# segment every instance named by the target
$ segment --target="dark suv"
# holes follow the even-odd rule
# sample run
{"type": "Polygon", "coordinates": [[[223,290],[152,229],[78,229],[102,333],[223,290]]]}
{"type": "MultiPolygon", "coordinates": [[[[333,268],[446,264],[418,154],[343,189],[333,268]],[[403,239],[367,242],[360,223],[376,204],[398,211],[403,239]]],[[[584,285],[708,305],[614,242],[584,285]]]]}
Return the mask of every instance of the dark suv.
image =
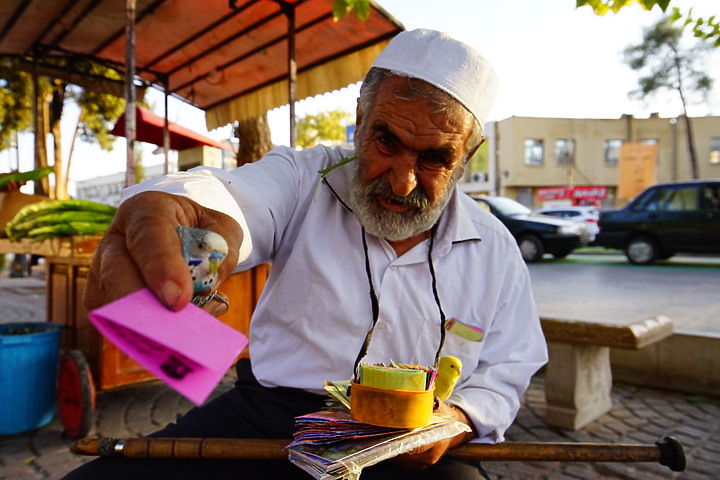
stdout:
{"type": "Polygon", "coordinates": [[[595,245],[617,249],[623,249],[629,261],[634,264],[645,265],[651,264],[658,260],[669,258],[677,253],[720,253],[720,179],[662,183],[650,186],[622,209],[601,211],[599,222],[600,230],[595,240],[595,245]]]}

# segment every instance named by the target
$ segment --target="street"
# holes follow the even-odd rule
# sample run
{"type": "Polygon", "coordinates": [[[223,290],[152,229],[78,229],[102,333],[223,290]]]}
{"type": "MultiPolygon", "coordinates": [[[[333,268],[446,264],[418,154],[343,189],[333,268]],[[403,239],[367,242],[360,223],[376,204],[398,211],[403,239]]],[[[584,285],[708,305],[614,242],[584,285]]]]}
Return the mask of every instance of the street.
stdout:
{"type": "Polygon", "coordinates": [[[669,316],[673,321],[676,332],[720,337],[720,303],[718,299],[718,286],[720,282],[720,256],[676,256],[652,266],[638,266],[630,264],[621,252],[613,253],[576,253],[558,261],[546,256],[545,261],[528,265],[540,314],[546,316],[596,321],[637,320],[659,314],[669,316]]]}

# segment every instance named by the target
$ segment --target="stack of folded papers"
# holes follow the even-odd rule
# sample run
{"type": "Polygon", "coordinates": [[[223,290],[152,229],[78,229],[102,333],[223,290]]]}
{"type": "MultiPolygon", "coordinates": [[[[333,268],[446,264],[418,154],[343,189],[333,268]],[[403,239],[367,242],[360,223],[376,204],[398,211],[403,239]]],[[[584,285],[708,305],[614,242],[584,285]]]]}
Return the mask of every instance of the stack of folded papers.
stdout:
{"type": "Polygon", "coordinates": [[[288,447],[290,461],[320,480],[358,479],[363,468],[412,450],[416,448],[448,438],[469,430],[468,426],[447,417],[436,415],[431,424],[425,427],[413,429],[402,429],[372,426],[352,420],[349,411],[345,408],[333,408],[295,418],[297,429],[293,441],[288,447]]]}

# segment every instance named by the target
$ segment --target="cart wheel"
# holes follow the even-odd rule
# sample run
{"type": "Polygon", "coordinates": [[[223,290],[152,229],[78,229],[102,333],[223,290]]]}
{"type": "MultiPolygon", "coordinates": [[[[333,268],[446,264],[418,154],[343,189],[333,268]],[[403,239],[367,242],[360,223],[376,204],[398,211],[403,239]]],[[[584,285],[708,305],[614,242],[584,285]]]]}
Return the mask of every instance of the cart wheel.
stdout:
{"type": "Polygon", "coordinates": [[[86,436],[91,428],[95,406],[95,390],[91,372],[83,354],[77,350],[72,350],[61,355],[58,382],[58,401],[60,417],[67,435],[74,439],[82,438],[86,436]]]}

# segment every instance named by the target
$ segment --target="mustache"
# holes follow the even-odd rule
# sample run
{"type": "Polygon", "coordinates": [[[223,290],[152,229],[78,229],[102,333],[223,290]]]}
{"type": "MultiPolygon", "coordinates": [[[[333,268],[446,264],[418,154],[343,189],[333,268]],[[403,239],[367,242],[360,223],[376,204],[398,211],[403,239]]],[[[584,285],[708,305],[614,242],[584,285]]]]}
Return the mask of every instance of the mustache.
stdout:
{"type": "Polygon", "coordinates": [[[393,202],[418,209],[423,209],[427,208],[430,202],[424,190],[418,185],[406,196],[399,196],[394,193],[389,183],[381,178],[378,178],[369,183],[365,192],[371,195],[376,195],[384,197],[393,202]]]}

